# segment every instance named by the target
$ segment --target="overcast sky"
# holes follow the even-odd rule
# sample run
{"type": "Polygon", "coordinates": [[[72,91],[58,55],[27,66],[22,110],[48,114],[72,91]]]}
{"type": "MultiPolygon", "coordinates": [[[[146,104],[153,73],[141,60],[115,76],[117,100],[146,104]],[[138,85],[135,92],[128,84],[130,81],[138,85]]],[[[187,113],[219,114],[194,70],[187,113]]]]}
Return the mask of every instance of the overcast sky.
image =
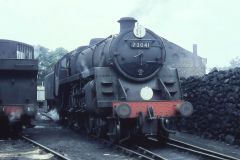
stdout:
{"type": "Polygon", "coordinates": [[[150,29],[159,35],[191,51],[193,43],[198,43],[198,55],[208,59],[208,68],[227,66],[230,60],[235,57],[240,55],[240,8],[240,0],[94,0],[4,0],[0,0],[0,39],[9,39],[16,40],[35,45],[40,44],[50,49],[54,49],[61,46],[71,51],[81,45],[88,44],[90,39],[96,37],[106,37],[111,34],[116,34],[119,30],[119,25],[116,21],[125,16],[134,16],[139,22],[139,23],[150,29]]]}

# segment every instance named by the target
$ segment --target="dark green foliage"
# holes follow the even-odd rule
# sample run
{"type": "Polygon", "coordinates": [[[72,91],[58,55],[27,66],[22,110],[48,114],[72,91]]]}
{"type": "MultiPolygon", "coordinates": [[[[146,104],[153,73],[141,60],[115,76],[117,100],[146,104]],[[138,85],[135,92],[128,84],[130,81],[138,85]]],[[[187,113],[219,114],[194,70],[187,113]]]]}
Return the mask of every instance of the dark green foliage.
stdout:
{"type": "Polygon", "coordinates": [[[37,58],[39,62],[39,66],[38,79],[39,81],[43,81],[45,76],[50,73],[53,69],[54,68],[54,64],[64,55],[67,53],[68,53],[68,51],[62,47],[56,48],[55,50],[51,51],[49,49],[42,46],[35,46],[35,55],[39,55],[38,56],[37,58]]]}

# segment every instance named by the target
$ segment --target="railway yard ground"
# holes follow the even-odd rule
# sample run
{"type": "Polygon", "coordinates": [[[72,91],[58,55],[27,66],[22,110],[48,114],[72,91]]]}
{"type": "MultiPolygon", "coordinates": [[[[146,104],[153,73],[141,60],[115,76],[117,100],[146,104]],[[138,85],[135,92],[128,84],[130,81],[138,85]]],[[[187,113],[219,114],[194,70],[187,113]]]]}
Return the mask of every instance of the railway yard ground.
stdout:
{"type": "MultiPolygon", "coordinates": [[[[97,141],[82,134],[80,134],[67,128],[64,128],[53,122],[46,123],[46,121],[37,122],[36,128],[26,129],[23,134],[41,144],[47,147],[52,149],[57,152],[62,154],[70,159],[74,160],[83,159],[90,160],[97,159],[101,160],[106,159],[122,160],[123,159],[132,159],[120,152],[111,148],[111,146],[106,145],[102,144],[97,141]]],[[[15,159],[23,160],[32,159],[41,159],[33,155],[27,157],[24,155],[15,154],[16,147],[8,147],[13,149],[11,150],[13,151],[4,149],[4,144],[0,141],[0,159],[12,160],[15,155],[16,157],[15,159]],[[14,153],[13,156],[9,154],[14,153]]],[[[15,144],[19,142],[19,140],[15,140],[15,144]]],[[[43,159],[51,159],[51,157],[47,157],[43,159]]],[[[11,146],[11,143],[8,144],[11,146]]]]}
{"type": "MultiPolygon", "coordinates": [[[[53,150],[62,155],[68,159],[76,160],[81,159],[92,160],[96,159],[97,160],[114,159],[112,160],[133,159],[139,159],[140,156],[143,159],[158,159],[160,158],[153,157],[148,158],[143,155],[135,156],[129,153],[127,154],[112,145],[101,142],[95,138],[86,136],[87,135],[83,133],[79,133],[79,131],[74,131],[68,128],[65,128],[56,123],[52,121],[42,121],[44,120],[35,122],[36,126],[34,128],[24,129],[23,135],[28,137],[33,140],[53,150]]],[[[47,151],[43,150],[39,147],[29,143],[21,139],[15,138],[17,139],[1,139],[0,144],[0,159],[7,160],[23,160],[42,159],[46,160],[53,159],[62,159],[60,158],[56,158],[54,155],[47,151]]],[[[232,156],[240,159],[239,147],[226,144],[221,142],[203,139],[195,136],[182,133],[176,133],[175,135],[171,135],[171,139],[172,138],[179,140],[207,149],[232,156]]],[[[194,159],[212,159],[208,157],[202,157],[198,155],[192,154],[186,151],[179,151],[179,149],[175,148],[161,146],[157,147],[153,145],[152,146],[148,144],[143,147],[156,154],[160,155],[170,160],[181,160],[185,159],[189,160],[194,159]]]]}
{"type": "Polygon", "coordinates": [[[48,159],[53,159],[53,155],[45,152],[40,149],[21,140],[13,140],[8,139],[4,140],[1,140],[0,145],[1,143],[0,155],[0,159],[9,160],[15,160],[32,159],[37,159],[41,160],[48,159]]]}

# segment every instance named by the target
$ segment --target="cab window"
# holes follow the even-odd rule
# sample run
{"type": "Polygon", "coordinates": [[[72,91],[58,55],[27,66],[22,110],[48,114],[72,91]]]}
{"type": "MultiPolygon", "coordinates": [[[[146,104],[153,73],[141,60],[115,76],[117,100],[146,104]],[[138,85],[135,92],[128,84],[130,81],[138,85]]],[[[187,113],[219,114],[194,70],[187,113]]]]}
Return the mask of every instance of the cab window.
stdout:
{"type": "Polygon", "coordinates": [[[67,59],[65,58],[64,57],[61,61],[61,67],[63,68],[67,68],[67,59]]]}
{"type": "Polygon", "coordinates": [[[17,59],[31,59],[35,58],[33,56],[33,51],[34,53],[33,48],[30,47],[22,44],[18,44],[17,47],[17,54],[16,52],[17,56],[16,55],[17,59]]]}

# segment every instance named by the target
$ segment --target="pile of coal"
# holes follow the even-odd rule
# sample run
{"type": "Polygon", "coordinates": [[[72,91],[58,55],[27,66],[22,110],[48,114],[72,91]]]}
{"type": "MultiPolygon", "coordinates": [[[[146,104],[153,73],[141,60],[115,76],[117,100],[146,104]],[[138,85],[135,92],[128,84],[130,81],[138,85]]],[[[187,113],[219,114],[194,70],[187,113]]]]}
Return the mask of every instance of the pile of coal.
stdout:
{"type": "Polygon", "coordinates": [[[192,116],[187,118],[181,118],[178,128],[183,131],[194,134],[204,137],[212,139],[221,140],[225,141],[231,144],[236,143],[240,144],[240,68],[229,69],[231,70],[222,71],[214,70],[208,74],[207,74],[202,77],[191,77],[187,79],[181,79],[182,83],[182,88],[185,100],[189,101],[193,104],[194,108],[194,112],[192,116]]]}

